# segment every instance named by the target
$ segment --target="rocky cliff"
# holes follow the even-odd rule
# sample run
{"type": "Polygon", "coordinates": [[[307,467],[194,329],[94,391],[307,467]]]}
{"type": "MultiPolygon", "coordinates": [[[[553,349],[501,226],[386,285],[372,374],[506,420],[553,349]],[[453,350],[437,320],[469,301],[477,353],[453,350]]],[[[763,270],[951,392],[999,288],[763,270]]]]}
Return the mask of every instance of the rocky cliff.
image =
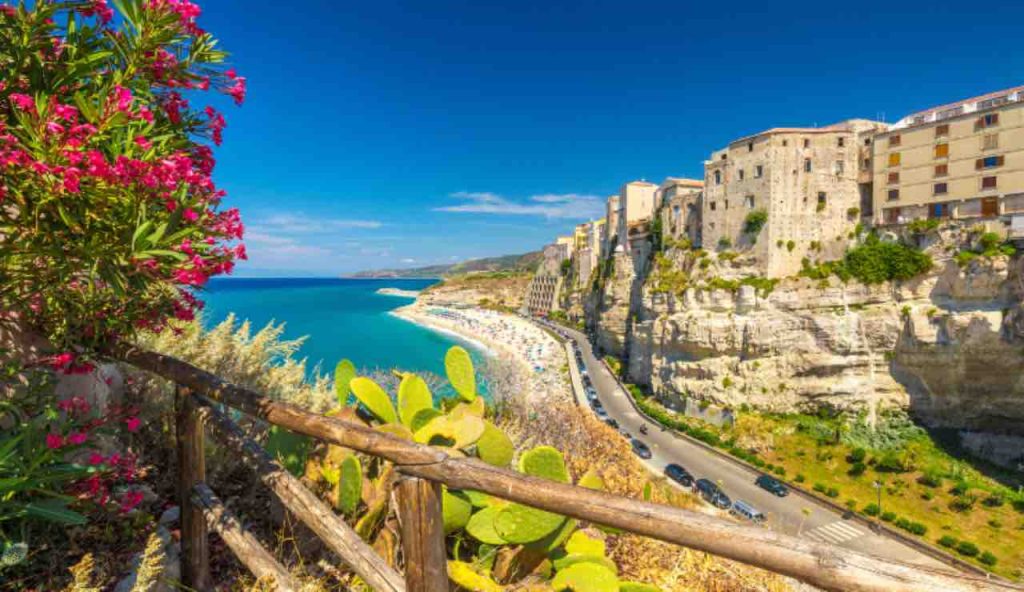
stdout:
{"type": "Polygon", "coordinates": [[[629,380],[649,386],[667,405],[680,409],[686,396],[729,407],[749,406],[774,411],[814,410],[821,407],[866,410],[870,416],[882,408],[903,407],[928,425],[1010,437],[968,438],[964,442],[1007,464],[1020,454],[1024,425],[1024,261],[1002,255],[979,257],[959,266],[952,256],[975,240],[978,233],[961,227],[913,237],[934,258],[933,270],[909,281],[871,285],[829,279],[785,278],[774,284],[750,280],[754,271],[740,254],[720,259],[706,253],[675,249],[657,257],[653,265],[641,265],[625,256],[616,259],[605,284],[589,299],[588,322],[600,347],[627,360],[629,380]],[[651,266],[651,273],[634,273],[651,266]]]}

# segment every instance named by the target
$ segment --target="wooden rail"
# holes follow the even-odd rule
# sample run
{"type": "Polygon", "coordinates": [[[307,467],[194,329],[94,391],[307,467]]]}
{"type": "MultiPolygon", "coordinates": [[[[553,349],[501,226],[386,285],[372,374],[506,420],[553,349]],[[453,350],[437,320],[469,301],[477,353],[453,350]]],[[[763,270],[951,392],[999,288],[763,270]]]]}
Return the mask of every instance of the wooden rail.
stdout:
{"type": "MultiPolygon", "coordinates": [[[[364,572],[376,571],[384,582],[377,590],[437,591],[446,589],[443,539],[440,533],[438,489],[442,483],[453,489],[476,490],[518,503],[696,549],[792,577],[826,590],[903,591],[971,591],[1024,590],[1014,585],[948,570],[907,564],[830,545],[812,542],[679,509],[532,477],[471,459],[450,457],[441,450],[416,443],[351,422],[310,413],[292,405],[274,401],[169,356],[121,346],[113,352],[116,357],[174,382],[190,390],[178,393],[188,400],[194,392],[209,398],[195,400],[197,417],[214,422],[230,447],[238,447],[260,470],[262,479],[280,496],[298,495],[293,486],[277,489],[284,480],[280,467],[257,454],[254,443],[236,440],[239,433],[227,417],[207,405],[215,401],[295,432],[391,461],[400,473],[398,491],[403,553],[406,562],[405,587],[371,558],[363,563],[355,549],[331,540],[340,534],[313,529],[365,580],[364,572]]],[[[198,544],[187,547],[197,552],[206,548],[198,544]]]]}

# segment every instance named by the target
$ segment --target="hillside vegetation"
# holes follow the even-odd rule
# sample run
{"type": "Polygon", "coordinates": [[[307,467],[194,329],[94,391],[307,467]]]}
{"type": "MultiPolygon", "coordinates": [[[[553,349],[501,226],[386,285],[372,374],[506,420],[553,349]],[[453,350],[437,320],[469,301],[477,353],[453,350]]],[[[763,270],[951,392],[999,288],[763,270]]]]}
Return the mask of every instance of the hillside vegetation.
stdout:
{"type": "Polygon", "coordinates": [[[351,276],[355,278],[428,278],[449,277],[464,274],[480,272],[534,272],[542,256],[540,252],[530,252],[525,254],[509,255],[469,260],[451,264],[444,264],[404,269],[390,269],[361,271],[351,276]]]}

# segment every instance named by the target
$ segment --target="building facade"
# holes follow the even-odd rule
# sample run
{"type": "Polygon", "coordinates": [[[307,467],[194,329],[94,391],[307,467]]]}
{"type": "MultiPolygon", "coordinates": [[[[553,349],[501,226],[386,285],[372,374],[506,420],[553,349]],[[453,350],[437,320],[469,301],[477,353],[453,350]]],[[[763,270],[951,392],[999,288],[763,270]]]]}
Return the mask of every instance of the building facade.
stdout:
{"type": "Polygon", "coordinates": [[[901,120],[876,138],[873,157],[873,220],[879,225],[900,224],[923,218],[992,219],[1013,214],[1024,214],[1024,87],[1018,87],[914,113],[901,120]]]}
{"type": "Polygon", "coordinates": [[[646,237],[646,233],[653,218],[657,204],[657,197],[658,185],[645,181],[632,181],[622,186],[619,195],[619,206],[618,229],[619,242],[627,252],[631,250],[631,239],[638,239],[646,237]]]}
{"type": "Polygon", "coordinates": [[[870,203],[870,152],[874,134],[887,128],[885,124],[864,120],[851,120],[821,128],[777,128],[734,141],[727,147],[713,153],[705,165],[705,185],[701,208],[702,246],[708,249],[748,248],[767,277],[782,277],[799,272],[803,257],[838,258],[846,248],[847,236],[859,220],[864,207],[870,203]],[[748,215],[759,211],[768,217],[757,234],[747,232],[748,215]]]}
{"type": "Polygon", "coordinates": [[[618,244],[618,230],[620,206],[620,200],[618,195],[612,195],[606,199],[606,210],[604,230],[602,235],[601,260],[611,256],[618,244]]]}
{"type": "Polygon", "coordinates": [[[703,180],[683,179],[670,177],[663,182],[658,190],[657,203],[661,210],[663,235],[674,240],[687,239],[691,245],[698,247],[701,245],[701,204],[704,184],[703,180]]]}

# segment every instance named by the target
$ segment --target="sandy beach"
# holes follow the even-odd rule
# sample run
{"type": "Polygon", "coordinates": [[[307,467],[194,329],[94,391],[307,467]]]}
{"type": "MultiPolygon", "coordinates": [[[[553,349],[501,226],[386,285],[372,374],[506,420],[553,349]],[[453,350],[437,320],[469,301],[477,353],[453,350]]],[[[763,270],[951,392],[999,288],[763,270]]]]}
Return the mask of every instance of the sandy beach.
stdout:
{"type": "Polygon", "coordinates": [[[414,304],[392,311],[393,315],[435,331],[447,333],[472,344],[492,356],[499,355],[515,361],[520,367],[525,379],[527,399],[534,402],[546,400],[571,400],[572,392],[566,371],[567,361],[564,347],[549,334],[529,321],[513,315],[472,307],[461,307],[457,308],[418,301],[414,304]]]}

